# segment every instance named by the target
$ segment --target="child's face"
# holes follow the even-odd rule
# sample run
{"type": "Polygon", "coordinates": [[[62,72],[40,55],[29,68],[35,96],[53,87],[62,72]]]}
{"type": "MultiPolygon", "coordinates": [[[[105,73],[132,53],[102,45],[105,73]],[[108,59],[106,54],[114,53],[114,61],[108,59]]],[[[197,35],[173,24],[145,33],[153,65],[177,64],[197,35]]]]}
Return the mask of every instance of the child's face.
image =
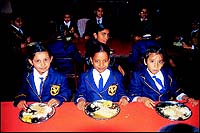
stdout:
{"type": "Polygon", "coordinates": [[[64,19],[64,20],[67,24],[70,20],[71,19],[69,14],[65,14],[64,19]]]}
{"type": "Polygon", "coordinates": [[[103,16],[103,12],[104,13],[102,8],[98,8],[96,13],[96,17],[101,18],[103,16]]]}
{"type": "Polygon", "coordinates": [[[109,29],[105,29],[101,31],[100,31],[96,34],[94,34],[95,38],[100,42],[106,44],[109,38],[109,29]]]}
{"type": "Polygon", "coordinates": [[[92,58],[90,58],[90,59],[92,63],[94,68],[100,73],[104,72],[108,67],[110,62],[109,56],[108,56],[106,52],[102,51],[104,52],[100,52],[96,53],[94,57],[92,58]]]}
{"type": "Polygon", "coordinates": [[[22,28],[23,24],[23,22],[21,18],[19,17],[15,19],[14,24],[16,27],[21,28],[22,28]]]}
{"type": "Polygon", "coordinates": [[[53,58],[54,57],[50,57],[48,53],[49,52],[43,51],[45,52],[36,52],[34,57],[33,60],[30,60],[29,58],[29,63],[34,66],[35,69],[41,74],[42,74],[48,70],[50,66],[51,62],[53,58]]]}
{"type": "Polygon", "coordinates": [[[148,58],[146,62],[144,59],[144,64],[148,66],[147,67],[152,74],[154,74],[158,73],[163,66],[164,64],[163,58],[162,54],[152,53],[150,53],[148,58]]]}

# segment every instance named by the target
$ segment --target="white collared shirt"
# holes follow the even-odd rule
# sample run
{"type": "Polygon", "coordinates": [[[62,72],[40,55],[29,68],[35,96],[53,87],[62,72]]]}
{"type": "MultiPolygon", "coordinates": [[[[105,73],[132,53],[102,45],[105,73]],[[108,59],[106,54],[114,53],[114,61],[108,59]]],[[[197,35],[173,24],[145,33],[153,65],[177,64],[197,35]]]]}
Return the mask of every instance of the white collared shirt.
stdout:
{"type": "Polygon", "coordinates": [[[150,75],[152,79],[153,79],[158,89],[161,90],[162,88],[162,86],[154,79],[156,78],[152,78],[153,76],[157,76],[155,77],[158,78],[161,80],[163,87],[164,85],[164,78],[162,72],[161,71],[157,72],[159,73],[153,74],[147,69],[147,70],[150,75]]]}
{"type": "Polygon", "coordinates": [[[67,22],[67,24],[64,20],[65,27],[66,26],[69,28],[71,21],[67,22]]]}
{"type": "Polygon", "coordinates": [[[108,69],[107,68],[104,72],[100,73],[95,69],[93,69],[93,75],[94,81],[97,87],[99,86],[100,74],[102,75],[103,81],[103,87],[104,87],[108,79],[110,74],[110,70],[108,69]]]}
{"type": "Polygon", "coordinates": [[[15,26],[16,25],[11,24],[12,28],[13,27],[22,34],[23,34],[23,33],[22,29],[15,26]]]}
{"type": "Polygon", "coordinates": [[[98,25],[98,21],[99,19],[99,24],[103,23],[102,22],[102,17],[100,18],[96,18],[96,21],[98,25]]]}
{"type": "Polygon", "coordinates": [[[48,71],[47,71],[41,75],[40,75],[36,69],[34,67],[33,71],[34,79],[35,84],[38,94],[40,93],[40,87],[41,79],[39,78],[43,77],[43,82],[46,78],[48,73],[48,71]]]}

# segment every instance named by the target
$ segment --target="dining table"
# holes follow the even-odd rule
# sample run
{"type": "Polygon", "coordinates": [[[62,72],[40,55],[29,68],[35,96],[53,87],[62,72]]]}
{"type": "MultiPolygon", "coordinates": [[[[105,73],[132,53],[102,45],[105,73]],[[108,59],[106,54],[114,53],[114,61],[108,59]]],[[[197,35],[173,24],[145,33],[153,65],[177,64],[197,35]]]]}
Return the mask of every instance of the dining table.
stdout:
{"type": "Polygon", "coordinates": [[[19,119],[19,112],[22,111],[18,108],[13,106],[13,101],[5,101],[1,102],[1,132],[158,132],[161,128],[170,124],[176,124],[180,123],[187,124],[191,125],[199,129],[199,99],[198,103],[195,107],[190,103],[184,103],[192,111],[191,115],[188,119],[182,120],[171,120],[161,116],[155,109],[151,109],[147,107],[142,103],[136,102],[131,102],[124,106],[123,105],[119,105],[120,110],[119,114],[114,117],[110,119],[95,119],[87,115],[83,110],[79,110],[73,102],[65,102],[60,106],[55,108],[55,112],[53,116],[47,120],[43,122],[37,123],[26,123],[19,119]]]}

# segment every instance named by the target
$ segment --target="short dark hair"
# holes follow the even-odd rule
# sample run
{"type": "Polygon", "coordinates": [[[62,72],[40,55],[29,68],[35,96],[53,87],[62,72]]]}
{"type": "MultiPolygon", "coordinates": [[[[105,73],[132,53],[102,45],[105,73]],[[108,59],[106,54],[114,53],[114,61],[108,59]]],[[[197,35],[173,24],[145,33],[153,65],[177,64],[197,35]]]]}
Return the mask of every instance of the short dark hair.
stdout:
{"type": "Polygon", "coordinates": [[[32,44],[31,42],[29,46],[27,46],[28,55],[28,59],[31,59],[31,61],[34,57],[36,52],[41,52],[46,51],[50,54],[48,55],[51,56],[51,54],[48,50],[46,46],[47,46],[46,43],[42,42],[32,42],[32,44]]]}
{"type": "Polygon", "coordinates": [[[110,30],[110,26],[107,24],[97,24],[95,28],[95,31],[93,32],[97,33],[105,29],[106,29],[110,30]]]}
{"type": "Polygon", "coordinates": [[[147,62],[147,58],[148,59],[150,53],[154,53],[161,54],[163,57],[163,61],[166,61],[167,60],[167,56],[165,51],[162,47],[158,46],[151,46],[148,48],[147,49],[145,53],[144,58],[147,62]]]}

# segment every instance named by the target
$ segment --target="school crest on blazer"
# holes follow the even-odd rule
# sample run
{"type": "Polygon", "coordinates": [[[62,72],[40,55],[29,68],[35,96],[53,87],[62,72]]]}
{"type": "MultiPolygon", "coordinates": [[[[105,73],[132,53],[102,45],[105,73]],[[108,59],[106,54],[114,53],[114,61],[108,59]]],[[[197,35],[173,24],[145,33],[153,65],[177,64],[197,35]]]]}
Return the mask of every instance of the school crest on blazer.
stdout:
{"type": "Polygon", "coordinates": [[[109,86],[108,90],[108,94],[111,96],[113,96],[116,92],[117,88],[117,84],[112,84],[114,85],[109,86]]]}
{"type": "Polygon", "coordinates": [[[54,96],[58,94],[60,90],[60,86],[58,85],[52,85],[51,88],[50,92],[52,96],[54,96]]]}

